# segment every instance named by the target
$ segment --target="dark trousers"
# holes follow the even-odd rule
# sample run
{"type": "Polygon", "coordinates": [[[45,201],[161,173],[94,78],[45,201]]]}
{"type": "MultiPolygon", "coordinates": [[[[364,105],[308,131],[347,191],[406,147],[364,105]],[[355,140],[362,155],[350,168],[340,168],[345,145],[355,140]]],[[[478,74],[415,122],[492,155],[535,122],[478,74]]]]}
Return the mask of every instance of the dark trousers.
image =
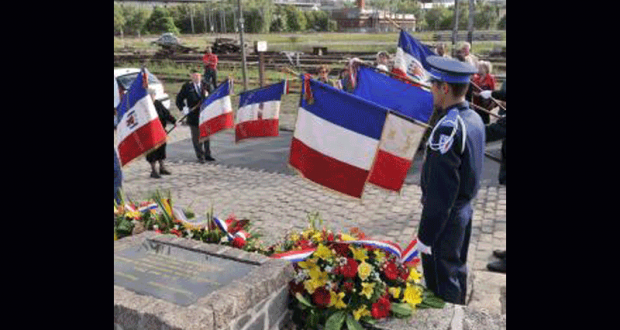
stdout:
{"type": "Polygon", "coordinates": [[[199,159],[203,159],[211,156],[210,145],[210,140],[207,140],[201,143],[199,141],[199,136],[200,134],[199,127],[190,125],[190,129],[192,141],[196,156],[199,159]]]}
{"type": "Polygon", "coordinates": [[[432,255],[422,254],[422,265],[427,288],[447,302],[464,305],[466,304],[467,285],[467,276],[468,270],[466,265],[472,224],[472,214],[471,205],[467,207],[451,213],[450,219],[446,225],[436,244],[431,247],[432,251],[432,255]]]}
{"type": "Polygon", "coordinates": [[[208,85],[206,86],[211,86],[213,87],[208,87],[208,91],[211,92],[217,87],[217,70],[209,68],[205,68],[204,78],[204,82],[208,85]]]}
{"type": "Polygon", "coordinates": [[[166,143],[165,143],[145,156],[147,157],[146,158],[147,162],[152,163],[158,161],[167,159],[166,158],[166,143]]]}

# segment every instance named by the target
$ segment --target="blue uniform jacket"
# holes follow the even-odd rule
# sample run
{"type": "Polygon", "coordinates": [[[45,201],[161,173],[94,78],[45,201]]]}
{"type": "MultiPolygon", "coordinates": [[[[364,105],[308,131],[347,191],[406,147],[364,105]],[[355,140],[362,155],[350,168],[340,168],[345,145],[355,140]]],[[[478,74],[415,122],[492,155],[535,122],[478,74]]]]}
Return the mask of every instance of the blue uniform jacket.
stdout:
{"type": "Polygon", "coordinates": [[[418,235],[419,240],[425,245],[433,247],[442,233],[450,217],[471,217],[471,212],[470,202],[476,195],[479,188],[483,167],[485,140],[485,127],[479,115],[469,108],[468,102],[462,102],[446,110],[446,119],[454,119],[439,123],[433,134],[429,137],[429,142],[421,176],[421,181],[423,210],[418,235]],[[457,113],[461,118],[466,130],[465,145],[463,149],[463,128],[456,118],[457,113]]]}

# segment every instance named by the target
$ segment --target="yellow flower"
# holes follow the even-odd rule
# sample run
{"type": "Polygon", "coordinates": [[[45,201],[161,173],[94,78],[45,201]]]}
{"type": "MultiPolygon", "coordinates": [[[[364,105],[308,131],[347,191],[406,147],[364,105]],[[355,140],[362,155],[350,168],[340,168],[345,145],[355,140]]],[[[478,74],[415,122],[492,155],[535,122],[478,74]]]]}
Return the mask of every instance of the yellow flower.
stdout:
{"type": "Polygon", "coordinates": [[[312,280],[317,281],[315,282],[320,285],[317,286],[322,286],[326,284],[328,280],[328,274],[327,272],[323,272],[317,267],[316,267],[309,270],[309,275],[311,279],[312,280]]]}
{"type": "Polygon", "coordinates": [[[316,233],[312,235],[312,239],[317,242],[319,242],[323,240],[323,236],[321,232],[316,232],[316,233]]]}
{"type": "Polygon", "coordinates": [[[386,259],[385,253],[382,251],[378,249],[374,250],[374,252],[376,259],[379,263],[383,263],[386,259]]]}
{"type": "Polygon", "coordinates": [[[369,300],[373,293],[375,285],[375,283],[369,283],[363,282],[362,285],[362,290],[360,294],[366,296],[367,300],[368,298],[369,300]]]}
{"type": "Polygon", "coordinates": [[[396,299],[398,299],[400,295],[401,289],[400,287],[390,287],[388,290],[389,293],[396,299]]]}
{"type": "Polygon", "coordinates": [[[293,242],[297,242],[300,238],[301,237],[297,234],[295,233],[290,236],[290,240],[293,242]]]}
{"type": "Polygon", "coordinates": [[[321,259],[326,260],[333,257],[331,250],[322,244],[319,244],[316,251],[314,252],[314,256],[315,256],[321,259]]]}
{"type": "Polygon", "coordinates": [[[370,274],[372,270],[372,265],[369,264],[365,262],[363,262],[359,264],[358,269],[358,275],[360,278],[361,279],[365,281],[368,277],[370,274]]]}
{"type": "Polygon", "coordinates": [[[309,292],[311,294],[313,294],[316,288],[320,287],[320,285],[317,285],[316,281],[315,281],[311,279],[309,280],[304,281],[304,286],[305,290],[309,292]]]}
{"type": "Polygon", "coordinates": [[[313,235],[314,231],[313,229],[306,229],[302,234],[302,238],[305,239],[307,239],[313,235]]]}
{"type": "Polygon", "coordinates": [[[413,267],[412,268],[411,266],[410,271],[407,281],[412,281],[416,283],[420,283],[420,280],[422,275],[413,267]]]}
{"type": "Polygon", "coordinates": [[[341,234],[341,240],[344,241],[350,241],[355,240],[355,238],[349,235],[345,234],[341,234]]]}
{"type": "Polygon", "coordinates": [[[415,285],[411,285],[410,283],[407,283],[406,287],[402,301],[408,303],[413,309],[418,304],[422,302],[422,289],[419,287],[415,285]]]}
{"type": "Polygon", "coordinates": [[[364,248],[357,248],[351,245],[350,248],[350,249],[353,253],[353,258],[361,262],[365,262],[366,259],[368,259],[368,257],[364,248]]]}
{"type": "Polygon", "coordinates": [[[125,213],[125,217],[132,219],[136,219],[140,217],[141,215],[142,214],[138,211],[128,211],[125,213]]]}
{"type": "Polygon", "coordinates": [[[337,308],[338,309],[342,309],[347,307],[343,300],[345,293],[343,292],[336,293],[330,290],[330,296],[331,298],[328,307],[332,307],[333,306],[337,308]]]}
{"type": "Polygon", "coordinates": [[[355,310],[353,313],[355,320],[359,321],[360,318],[364,316],[371,316],[371,314],[369,310],[368,312],[366,305],[362,305],[359,309],[355,310]]]}
{"type": "Polygon", "coordinates": [[[304,261],[298,262],[298,266],[302,268],[303,269],[309,269],[307,270],[313,269],[319,267],[315,264],[318,260],[318,258],[309,258],[304,261]]]}

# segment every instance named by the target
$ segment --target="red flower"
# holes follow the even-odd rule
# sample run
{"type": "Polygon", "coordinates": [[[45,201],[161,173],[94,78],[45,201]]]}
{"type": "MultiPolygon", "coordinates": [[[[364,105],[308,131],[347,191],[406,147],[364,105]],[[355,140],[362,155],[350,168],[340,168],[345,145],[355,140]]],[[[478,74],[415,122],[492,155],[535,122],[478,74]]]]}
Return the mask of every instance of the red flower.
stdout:
{"type": "Polygon", "coordinates": [[[352,258],[347,258],[347,262],[343,267],[342,266],[340,271],[345,278],[353,278],[356,276],[358,267],[358,263],[352,258]]]}
{"type": "Polygon", "coordinates": [[[232,242],[232,246],[236,248],[243,248],[244,245],[245,247],[246,241],[246,240],[241,237],[237,236],[236,238],[235,236],[232,242]]]}
{"type": "Polygon", "coordinates": [[[312,295],[312,299],[315,305],[316,305],[320,308],[324,308],[325,307],[330,303],[331,299],[330,292],[323,287],[321,287],[316,289],[312,295]]]}
{"type": "Polygon", "coordinates": [[[343,285],[343,289],[348,292],[352,291],[353,287],[354,287],[354,283],[350,281],[345,281],[343,285]]]}
{"type": "Polygon", "coordinates": [[[303,249],[312,248],[314,247],[314,244],[310,241],[304,239],[299,241],[298,240],[297,244],[299,247],[303,249]]]}
{"type": "Polygon", "coordinates": [[[403,266],[402,268],[401,266],[400,277],[401,279],[406,282],[409,275],[409,270],[408,268],[403,266]]]}
{"type": "Polygon", "coordinates": [[[289,282],[289,291],[291,295],[295,295],[297,293],[303,293],[304,291],[304,287],[303,282],[297,283],[296,284],[293,280],[289,282]]]}
{"type": "Polygon", "coordinates": [[[399,272],[397,267],[395,263],[391,262],[388,262],[383,272],[388,279],[393,280],[397,279],[399,276],[399,272]]]}
{"type": "Polygon", "coordinates": [[[349,248],[349,244],[337,243],[335,243],[331,245],[337,253],[341,256],[346,257],[348,256],[350,250],[349,248]]]}
{"type": "Polygon", "coordinates": [[[371,313],[372,317],[376,319],[379,319],[384,318],[389,316],[389,312],[390,310],[391,304],[388,297],[386,296],[382,296],[376,303],[372,304],[371,313]]]}
{"type": "Polygon", "coordinates": [[[172,234],[176,235],[177,237],[181,237],[182,235],[183,234],[179,231],[175,229],[173,229],[169,232],[172,234]]]}

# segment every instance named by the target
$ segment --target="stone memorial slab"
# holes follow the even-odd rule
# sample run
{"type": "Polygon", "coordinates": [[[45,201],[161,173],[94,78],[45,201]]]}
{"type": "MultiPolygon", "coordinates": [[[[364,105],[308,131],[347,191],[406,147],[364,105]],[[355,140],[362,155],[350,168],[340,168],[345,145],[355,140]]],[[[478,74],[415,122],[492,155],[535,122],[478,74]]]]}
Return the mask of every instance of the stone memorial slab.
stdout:
{"type": "Polygon", "coordinates": [[[253,329],[280,330],[290,319],[290,312],[287,307],[289,297],[288,284],[293,278],[294,270],[291,264],[284,260],[269,258],[265,256],[218,244],[210,244],[187,238],[180,238],[173,235],[163,235],[148,231],[114,241],[114,330],[141,330],[164,329],[187,330],[253,329]]]}
{"type": "Polygon", "coordinates": [[[141,244],[127,247],[114,252],[114,284],[120,286],[137,293],[156,297],[181,306],[189,306],[208,294],[225,286],[234,280],[242,278],[258,265],[212,255],[203,252],[152,240],[146,240],[141,244]]]}

